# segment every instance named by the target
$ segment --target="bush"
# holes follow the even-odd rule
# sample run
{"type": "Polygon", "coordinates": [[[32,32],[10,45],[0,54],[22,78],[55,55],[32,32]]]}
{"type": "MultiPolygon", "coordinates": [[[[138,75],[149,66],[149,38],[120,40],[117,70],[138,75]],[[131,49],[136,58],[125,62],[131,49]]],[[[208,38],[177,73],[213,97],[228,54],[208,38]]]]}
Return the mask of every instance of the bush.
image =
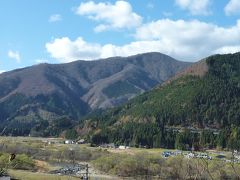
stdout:
{"type": "Polygon", "coordinates": [[[93,165],[98,169],[103,172],[108,173],[113,172],[113,171],[115,167],[119,162],[119,161],[121,158],[119,156],[115,155],[110,155],[108,156],[103,156],[93,161],[93,165]]]}
{"type": "Polygon", "coordinates": [[[154,177],[161,179],[240,179],[240,165],[238,164],[231,165],[231,164],[215,161],[214,160],[210,161],[202,159],[193,159],[189,160],[182,157],[174,157],[166,159],[163,159],[159,156],[148,153],[140,153],[135,155],[129,155],[109,154],[109,156],[103,156],[93,161],[94,167],[99,170],[106,173],[117,175],[124,177],[134,177],[139,176],[139,179],[144,179],[142,178],[150,179],[154,177]]]}
{"type": "Polygon", "coordinates": [[[35,168],[35,163],[33,159],[24,154],[16,155],[16,158],[14,160],[10,161],[9,162],[9,157],[10,155],[6,153],[1,153],[0,156],[0,168],[5,169],[11,168],[14,169],[31,170],[34,170],[35,168]]]}
{"type": "Polygon", "coordinates": [[[128,177],[131,176],[139,176],[151,174],[156,176],[159,172],[162,162],[159,158],[153,157],[152,155],[145,153],[140,153],[133,156],[134,155],[123,155],[109,154],[107,157],[103,156],[93,161],[93,163],[94,167],[106,173],[115,174],[122,176],[128,177]]]}
{"type": "Polygon", "coordinates": [[[35,168],[35,163],[33,159],[24,154],[21,154],[19,155],[16,156],[16,159],[13,160],[10,167],[14,168],[15,169],[30,170],[34,170],[35,168]]]}

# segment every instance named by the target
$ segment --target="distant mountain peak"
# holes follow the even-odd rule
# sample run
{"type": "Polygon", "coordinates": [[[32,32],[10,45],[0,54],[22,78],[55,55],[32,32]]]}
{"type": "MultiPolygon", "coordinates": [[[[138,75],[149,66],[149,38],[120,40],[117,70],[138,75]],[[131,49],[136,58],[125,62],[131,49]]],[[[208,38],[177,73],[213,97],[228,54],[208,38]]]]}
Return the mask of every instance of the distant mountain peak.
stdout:
{"type": "Polygon", "coordinates": [[[0,121],[5,122],[8,118],[9,122],[22,121],[32,123],[32,126],[46,120],[51,122],[62,117],[64,117],[72,120],[76,120],[85,115],[93,109],[113,107],[121,104],[125,102],[139,94],[149,90],[173,76],[178,72],[190,65],[191,63],[178,61],[164,54],[154,52],[125,57],[116,57],[91,61],[84,61],[80,60],[64,64],[50,64],[44,63],[24,68],[11,71],[0,75],[0,112],[2,115],[0,121]]]}

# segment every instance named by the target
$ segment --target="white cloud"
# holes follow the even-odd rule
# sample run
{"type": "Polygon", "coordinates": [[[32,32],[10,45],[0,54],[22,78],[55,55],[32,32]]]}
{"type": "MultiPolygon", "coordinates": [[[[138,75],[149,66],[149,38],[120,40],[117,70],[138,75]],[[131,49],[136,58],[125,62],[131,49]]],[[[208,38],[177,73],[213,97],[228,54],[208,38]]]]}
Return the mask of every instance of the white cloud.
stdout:
{"type": "Polygon", "coordinates": [[[14,51],[10,50],[8,52],[8,57],[12,59],[15,59],[17,62],[18,63],[22,62],[21,61],[20,55],[18,51],[14,51]]]}
{"type": "Polygon", "coordinates": [[[79,15],[87,16],[88,18],[98,22],[100,22],[100,23],[95,29],[96,32],[101,32],[110,29],[119,29],[128,28],[128,29],[139,26],[140,25],[142,21],[142,17],[135,13],[132,9],[131,4],[125,1],[118,1],[117,0],[115,4],[107,3],[96,3],[92,1],[88,2],[79,4],[81,5],[77,8],[76,13],[79,15]]]}
{"type": "Polygon", "coordinates": [[[185,10],[191,11],[189,12],[193,15],[209,15],[210,13],[209,9],[210,3],[211,0],[175,0],[175,3],[181,8],[185,10]]]}
{"type": "Polygon", "coordinates": [[[118,46],[110,44],[109,44],[102,46],[101,57],[102,58],[117,56],[127,56],[134,55],[142,53],[153,52],[158,52],[167,53],[168,49],[168,47],[164,47],[164,45],[162,45],[160,41],[135,41],[128,44],[122,46],[118,46]]]}
{"type": "Polygon", "coordinates": [[[135,36],[135,41],[119,46],[112,44],[99,44],[86,42],[81,36],[75,40],[71,40],[67,37],[56,39],[46,44],[46,48],[52,57],[62,62],[67,62],[80,59],[87,60],[117,56],[127,56],[142,53],[155,51],[167,54],[181,60],[190,61],[195,61],[215,53],[230,53],[240,51],[240,20],[237,21],[236,25],[226,28],[212,24],[207,23],[196,20],[190,21],[179,20],[175,21],[168,19],[163,19],[143,25],[137,29],[135,36]]]}
{"type": "Polygon", "coordinates": [[[49,22],[55,22],[63,20],[62,19],[61,15],[59,14],[54,14],[49,17],[49,22]]]}
{"type": "Polygon", "coordinates": [[[230,0],[228,4],[225,6],[224,10],[226,15],[229,15],[240,14],[240,0],[230,0]]]}
{"type": "Polygon", "coordinates": [[[0,70],[0,74],[1,74],[6,71],[4,70],[0,70]]]}
{"type": "Polygon", "coordinates": [[[36,59],[35,62],[39,64],[40,63],[46,63],[50,62],[46,59],[36,59]]]}
{"type": "Polygon", "coordinates": [[[224,47],[228,47],[229,51],[232,52],[233,48],[240,45],[240,20],[237,21],[236,25],[227,28],[208,23],[203,22],[196,20],[189,21],[179,20],[175,21],[168,19],[164,19],[156,21],[144,25],[137,29],[136,35],[136,39],[141,40],[154,41],[158,41],[166,48],[161,51],[168,54],[179,58],[188,60],[193,59],[197,60],[199,58],[210,55],[220,49],[224,47]]]}
{"type": "Polygon", "coordinates": [[[167,49],[158,41],[137,41],[121,46],[117,46],[112,44],[108,44],[102,45],[94,43],[89,43],[85,41],[84,41],[82,37],[77,38],[77,39],[72,41],[67,37],[63,37],[46,44],[46,48],[47,50],[51,55],[51,56],[61,62],[69,62],[77,60],[91,60],[100,58],[104,58],[116,56],[126,56],[133,55],[141,53],[156,51],[161,51],[159,50],[167,49]]]}
{"type": "Polygon", "coordinates": [[[240,45],[235,45],[237,46],[224,46],[220,48],[215,50],[214,53],[218,54],[222,54],[233,53],[240,52],[240,45]]]}
{"type": "Polygon", "coordinates": [[[93,59],[100,56],[101,46],[97,44],[93,44],[85,42],[81,37],[77,38],[75,41],[71,41],[68,37],[64,37],[62,38],[58,38],[51,42],[46,44],[46,48],[53,58],[55,58],[61,62],[68,62],[80,59],[84,59],[88,60],[89,59],[93,59]]]}

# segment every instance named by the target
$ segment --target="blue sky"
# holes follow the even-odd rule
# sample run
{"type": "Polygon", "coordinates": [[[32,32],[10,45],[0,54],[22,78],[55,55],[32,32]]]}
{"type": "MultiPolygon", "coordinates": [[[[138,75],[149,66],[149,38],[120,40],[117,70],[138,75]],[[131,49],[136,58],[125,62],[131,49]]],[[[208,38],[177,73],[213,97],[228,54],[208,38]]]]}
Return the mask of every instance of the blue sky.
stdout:
{"type": "Polygon", "coordinates": [[[64,63],[80,59],[89,60],[109,57],[114,56],[127,56],[140,53],[155,51],[161,52],[169,55],[177,59],[187,61],[196,61],[207,56],[217,53],[231,53],[240,51],[240,0],[146,0],[114,1],[60,0],[43,0],[39,1],[27,0],[0,0],[0,72],[45,62],[52,63],[64,63]]]}

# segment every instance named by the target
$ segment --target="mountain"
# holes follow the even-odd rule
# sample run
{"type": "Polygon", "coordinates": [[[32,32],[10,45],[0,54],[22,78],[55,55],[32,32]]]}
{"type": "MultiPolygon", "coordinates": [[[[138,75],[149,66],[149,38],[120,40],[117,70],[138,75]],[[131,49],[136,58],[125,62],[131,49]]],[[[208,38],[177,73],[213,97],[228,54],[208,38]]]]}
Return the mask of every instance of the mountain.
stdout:
{"type": "Polygon", "coordinates": [[[190,65],[190,63],[182,62],[160,53],[148,53],[127,57],[116,57],[92,61],[77,61],[65,64],[41,64],[4,73],[0,75],[0,119],[1,125],[0,129],[4,130],[2,134],[24,135],[29,134],[30,130],[32,135],[52,135],[60,133],[62,130],[71,127],[80,118],[95,109],[113,107],[123,103],[137,95],[151,89],[157,85],[162,83],[169,78],[175,75],[176,73],[190,65]]]}
{"type": "Polygon", "coordinates": [[[136,146],[142,146],[187,149],[190,147],[218,148],[240,149],[240,53],[234,53],[236,54],[218,55],[211,56],[187,68],[166,82],[150,91],[140,95],[120,107],[116,108],[89,116],[83,125],[78,129],[79,133],[88,132],[91,136],[92,143],[99,144],[109,142],[114,142],[118,144],[126,144],[136,146]]]}

